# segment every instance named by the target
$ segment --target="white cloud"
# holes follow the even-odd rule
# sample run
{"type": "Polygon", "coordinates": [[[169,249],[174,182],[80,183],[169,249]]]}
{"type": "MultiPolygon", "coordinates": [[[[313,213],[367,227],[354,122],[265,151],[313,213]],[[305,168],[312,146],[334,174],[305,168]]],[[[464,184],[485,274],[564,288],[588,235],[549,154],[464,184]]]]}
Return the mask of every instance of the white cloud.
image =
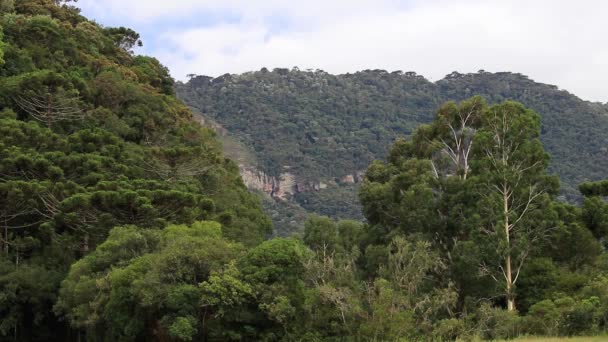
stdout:
{"type": "Polygon", "coordinates": [[[183,1],[164,2],[136,0],[101,0],[87,10],[102,21],[109,15],[124,17],[133,28],[196,13],[231,13],[241,18],[236,22],[221,22],[212,26],[202,22],[196,27],[169,27],[158,37],[152,54],[168,65],[177,79],[184,79],[187,73],[216,75],[277,67],[319,68],[335,74],[373,68],[414,71],[435,80],[453,71],[472,72],[479,70],[521,72],[538,81],[557,85],[587,99],[605,102],[608,98],[604,82],[608,77],[608,45],[604,43],[608,33],[605,15],[608,11],[608,2],[600,0],[581,0],[577,2],[558,0],[435,0],[406,2],[387,0],[312,0],[296,2],[276,0],[254,1],[235,0],[183,1]],[[289,30],[272,31],[277,17],[289,23],[289,30]]]}

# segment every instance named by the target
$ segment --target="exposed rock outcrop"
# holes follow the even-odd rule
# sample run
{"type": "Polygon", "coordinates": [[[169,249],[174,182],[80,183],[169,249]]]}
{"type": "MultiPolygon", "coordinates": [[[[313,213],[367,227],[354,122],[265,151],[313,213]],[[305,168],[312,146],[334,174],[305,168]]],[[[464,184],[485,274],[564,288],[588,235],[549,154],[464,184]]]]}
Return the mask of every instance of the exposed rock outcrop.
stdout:
{"type": "Polygon", "coordinates": [[[268,176],[266,173],[240,165],[240,172],[243,180],[245,184],[248,188],[261,191],[270,194],[274,192],[276,186],[277,180],[273,177],[268,176]]]}
{"type": "Polygon", "coordinates": [[[340,179],[340,183],[347,184],[354,184],[362,182],[364,178],[365,172],[363,171],[359,171],[353,174],[349,174],[344,176],[340,179]]]}
{"type": "Polygon", "coordinates": [[[343,184],[353,184],[361,182],[365,173],[362,171],[349,175],[343,177],[334,181],[299,181],[295,175],[289,172],[289,168],[287,166],[284,172],[277,177],[268,175],[264,172],[245,165],[239,165],[241,175],[246,186],[251,189],[261,191],[268,194],[276,199],[285,201],[289,200],[295,195],[299,193],[318,191],[326,189],[332,184],[342,183],[343,184]]]}
{"type": "MultiPolygon", "coordinates": [[[[326,180],[300,180],[297,176],[290,172],[290,166],[283,166],[283,172],[278,176],[272,176],[250,165],[237,154],[225,149],[225,153],[233,159],[239,161],[239,167],[241,176],[245,184],[249,189],[261,191],[269,195],[276,200],[287,201],[297,194],[301,193],[319,191],[326,189],[331,185],[342,184],[355,184],[361,182],[364,176],[365,171],[360,171],[338,178],[326,180]]],[[[228,136],[228,132],[223,126],[208,118],[204,114],[200,114],[196,116],[201,125],[215,130],[220,137],[224,137],[228,136]]],[[[241,150],[247,150],[243,146],[241,150]]]]}
{"type": "Polygon", "coordinates": [[[281,200],[288,200],[299,191],[299,187],[297,183],[294,175],[288,172],[283,173],[278,177],[269,176],[269,175],[262,171],[241,165],[240,164],[241,175],[245,184],[248,188],[264,192],[272,196],[273,198],[281,200]]]}

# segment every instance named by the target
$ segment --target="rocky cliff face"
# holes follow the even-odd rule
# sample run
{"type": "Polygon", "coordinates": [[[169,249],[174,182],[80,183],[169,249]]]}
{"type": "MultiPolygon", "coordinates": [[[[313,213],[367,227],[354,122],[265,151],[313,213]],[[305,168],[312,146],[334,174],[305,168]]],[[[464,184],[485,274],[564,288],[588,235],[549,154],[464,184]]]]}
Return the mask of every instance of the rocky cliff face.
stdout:
{"type": "Polygon", "coordinates": [[[287,172],[283,173],[278,177],[268,176],[265,172],[243,165],[239,165],[241,175],[246,186],[251,189],[261,191],[268,194],[275,199],[284,200],[288,200],[297,192],[299,188],[294,176],[290,173],[287,172]]]}
{"type": "Polygon", "coordinates": [[[350,174],[345,176],[340,179],[340,182],[344,184],[355,184],[359,183],[363,181],[365,175],[365,171],[359,171],[352,174],[350,174]]]}
{"type": "Polygon", "coordinates": [[[248,168],[242,165],[239,165],[241,176],[245,184],[248,188],[261,191],[270,194],[274,193],[278,185],[275,177],[270,177],[265,173],[254,169],[248,168]]]}
{"type": "Polygon", "coordinates": [[[339,179],[327,181],[299,181],[296,176],[289,172],[285,172],[277,177],[270,176],[264,172],[244,165],[239,165],[241,175],[246,186],[251,189],[261,191],[268,194],[275,199],[285,201],[289,200],[295,195],[300,193],[324,190],[330,186],[340,183],[347,184],[353,184],[361,182],[363,179],[364,172],[360,171],[350,175],[347,175],[339,179]]]}
{"type": "MultiPolygon", "coordinates": [[[[225,154],[234,160],[239,162],[239,167],[241,176],[245,184],[249,189],[261,191],[269,195],[275,200],[288,201],[292,199],[296,194],[310,192],[321,191],[331,186],[339,184],[356,184],[362,181],[364,177],[364,171],[358,171],[344,176],[340,178],[326,180],[310,181],[300,180],[297,176],[290,172],[288,166],[284,166],[284,172],[277,177],[271,176],[248,163],[245,159],[240,157],[248,148],[239,144],[235,151],[226,150],[226,144],[224,144],[225,154]]],[[[224,127],[213,120],[207,118],[202,114],[198,114],[197,119],[202,126],[211,128],[216,131],[219,137],[226,137],[230,134],[224,127]]]]}
{"type": "Polygon", "coordinates": [[[266,194],[261,197],[265,213],[272,219],[276,236],[290,236],[296,233],[302,233],[307,216],[312,213],[334,217],[347,218],[358,220],[363,220],[356,196],[356,184],[362,182],[364,177],[364,171],[355,172],[336,178],[305,179],[287,165],[283,166],[281,174],[277,176],[271,175],[263,171],[252,148],[246,145],[220,124],[213,120],[199,114],[195,117],[201,125],[215,130],[223,148],[224,154],[239,165],[240,174],[247,188],[266,194]],[[325,206],[331,209],[324,211],[325,206]],[[332,198],[338,199],[331,203],[332,198]]]}

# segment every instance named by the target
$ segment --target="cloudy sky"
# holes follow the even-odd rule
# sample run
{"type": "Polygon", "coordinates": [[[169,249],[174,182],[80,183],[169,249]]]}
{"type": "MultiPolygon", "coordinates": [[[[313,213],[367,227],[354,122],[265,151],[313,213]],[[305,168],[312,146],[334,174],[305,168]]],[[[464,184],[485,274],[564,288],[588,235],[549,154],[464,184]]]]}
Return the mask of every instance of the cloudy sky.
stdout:
{"type": "Polygon", "coordinates": [[[81,0],[77,3],[85,15],[106,26],[127,26],[141,33],[145,46],[136,52],[155,56],[170,68],[174,77],[181,80],[191,73],[213,76],[277,67],[319,68],[332,73],[343,73],[366,69],[414,71],[436,81],[454,70],[464,73],[480,70],[521,72],[537,81],[556,85],[588,100],[608,102],[608,18],[608,1],[597,0],[302,0],[81,0]]]}

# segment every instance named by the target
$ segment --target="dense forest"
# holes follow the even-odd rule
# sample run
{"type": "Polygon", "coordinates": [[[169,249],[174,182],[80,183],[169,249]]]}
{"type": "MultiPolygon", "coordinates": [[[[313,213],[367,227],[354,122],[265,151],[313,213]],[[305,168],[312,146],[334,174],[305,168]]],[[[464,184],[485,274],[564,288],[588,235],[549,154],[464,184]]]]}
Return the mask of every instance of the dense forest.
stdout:
{"type": "MultiPolygon", "coordinates": [[[[114,227],[124,226],[142,239],[169,225],[190,225],[199,221],[219,222],[222,226],[222,235],[216,240],[229,239],[249,247],[259,243],[270,233],[271,223],[261,210],[259,200],[244,187],[235,164],[224,158],[214,132],[203,128],[191,120],[192,112],[173,95],[173,82],[166,68],[153,58],[134,55],[128,51],[140,40],[135,32],[124,28],[104,28],[79,15],[77,9],[48,0],[2,1],[0,22],[3,58],[0,68],[0,242],[0,336],[10,340],[67,340],[71,335],[61,310],[67,311],[65,299],[59,299],[59,288],[71,265],[104,243],[114,227]]],[[[197,258],[200,251],[184,247],[198,242],[184,241],[191,231],[175,229],[173,242],[166,242],[175,252],[167,262],[167,267],[173,268],[174,264],[197,258]]],[[[121,255],[117,253],[107,267],[120,265],[121,255]]],[[[138,247],[134,245],[121,252],[137,253],[138,247]]]]}
{"type": "MultiPolygon", "coordinates": [[[[326,202],[310,197],[306,203],[330,203],[329,213],[358,196],[365,222],[296,213],[289,219],[303,223],[302,237],[271,238],[271,219],[263,212],[259,197],[247,190],[236,163],[223,156],[220,139],[212,129],[203,128],[190,110],[174,95],[174,80],[155,58],[134,55],[132,48],[143,43],[132,29],[103,27],[85,18],[66,0],[0,0],[0,322],[0,341],[442,341],[513,338],[522,335],[572,336],[608,333],[608,180],[584,182],[577,186],[583,196],[577,206],[560,200],[559,166],[544,149],[543,139],[548,133],[539,113],[518,102],[472,96],[462,101],[439,104],[432,98],[418,102],[435,112],[410,126],[405,138],[384,137],[388,129],[377,134],[387,147],[359,145],[361,161],[342,159],[328,148],[311,149],[334,158],[337,166],[362,170],[358,193],[351,189],[326,202]]],[[[588,135],[601,128],[604,107],[580,103],[597,111],[587,113],[598,120],[588,135]]],[[[593,168],[579,179],[598,179],[607,175],[593,168]]],[[[341,171],[324,170],[320,159],[311,158],[324,173],[341,178],[341,171]]],[[[328,138],[311,134],[309,143],[328,138]]],[[[400,75],[425,84],[420,77],[400,75]]],[[[251,106],[264,105],[264,101],[250,101],[251,106]]],[[[607,162],[600,156],[593,167],[607,162]]],[[[579,128],[563,127],[567,134],[579,128]]],[[[371,117],[367,129],[376,127],[371,117]]]]}
{"type": "MultiPolygon", "coordinates": [[[[194,77],[187,83],[177,83],[177,95],[206,118],[212,119],[223,127],[257,158],[255,165],[268,174],[277,176],[288,167],[300,183],[324,182],[330,185],[327,190],[297,192],[291,202],[311,212],[338,218],[363,219],[356,201],[341,203],[342,197],[355,198],[358,186],[342,182],[343,177],[364,171],[372,160],[385,158],[388,146],[397,138],[409,136],[418,125],[430,122],[441,103],[452,100],[458,101],[474,95],[481,95],[490,103],[498,103],[508,99],[518,101],[541,114],[541,140],[552,158],[548,171],[560,176],[563,182],[561,193],[566,200],[580,202],[581,197],[577,187],[580,182],[603,179],[608,168],[608,106],[584,101],[554,86],[538,83],[521,74],[480,72],[472,74],[453,73],[434,83],[413,72],[389,72],[381,70],[367,70],[352,74],[334,75],[318,70],[301,71],[296,68],[267,70],[234,75],[229,74],[215,78],[200,76],[194,77]]],[[[280,233],[296,229],[285,225],[281,220],[273,219],[280,233]]]]}

